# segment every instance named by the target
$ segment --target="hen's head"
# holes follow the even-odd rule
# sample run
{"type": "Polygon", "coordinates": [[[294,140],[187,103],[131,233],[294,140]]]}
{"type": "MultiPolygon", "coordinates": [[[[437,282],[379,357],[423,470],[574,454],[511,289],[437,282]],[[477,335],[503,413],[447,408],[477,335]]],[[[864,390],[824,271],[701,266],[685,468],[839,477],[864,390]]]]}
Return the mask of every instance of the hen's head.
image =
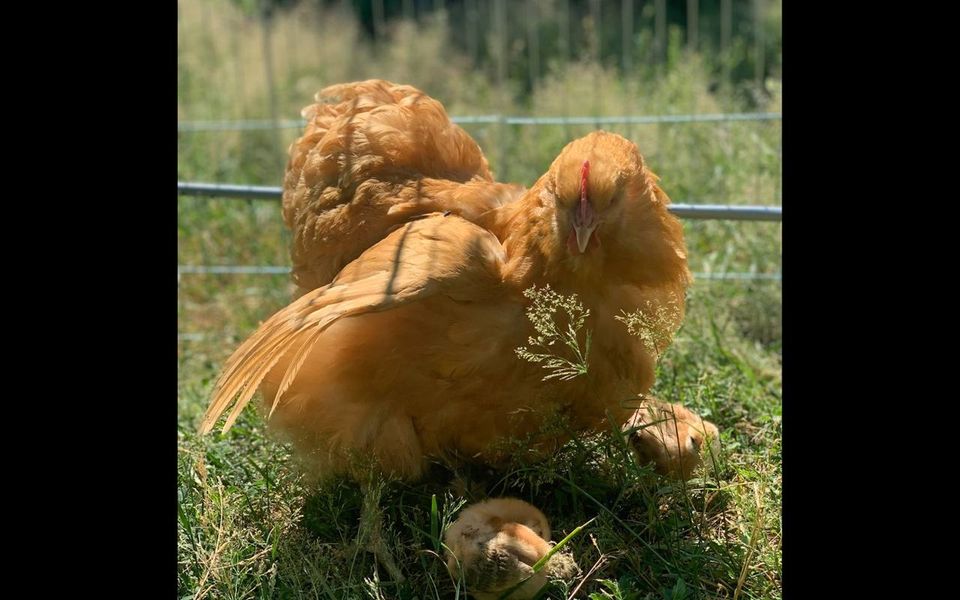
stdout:
{"type": "Polygon", "coordinates": [[[658,278],[687,277],[686,256],[681,224],[667,210],[668,198],[657,185],[657,176],[647,169],[636,145],[619,135],[599,130],[572,142],[565,147],[538,184],[541,202],[555,210],[555,252],[564,253],[571,265],[581,270],[621,262],[632,271],[639,268],[658,278]]]}

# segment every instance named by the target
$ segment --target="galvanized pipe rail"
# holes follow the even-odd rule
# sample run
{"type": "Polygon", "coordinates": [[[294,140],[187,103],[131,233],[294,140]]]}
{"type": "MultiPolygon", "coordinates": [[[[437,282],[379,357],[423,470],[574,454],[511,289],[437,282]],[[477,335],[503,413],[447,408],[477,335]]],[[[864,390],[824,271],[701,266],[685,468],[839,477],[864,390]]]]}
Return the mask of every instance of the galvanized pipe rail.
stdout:
{"type": "MultiPolygon", "coordinates": [[[[202,275],[289,275],[291,271],[291,266],[271,265],[178,265],[178,276],[191,274],[202,275]]],[[[781,281],[782,275],[778,272],[771,273],[767,272],[694,272],[694,279],[717,280],[754,281],[758,280],[781,281]]]]}
{"type": "MultiPolygon", "coordinates": [[[[498,124],[534,126],[545,125],[596,125],[619,124],[655,124],[782,120],[782,114],[777,112],[764,112],[762,113],[728,113],[706,114],[597,116],[539,117],[513,116],[495,114],[451,117],[451,121],[458,124],[498,124]]],[[[275,129],[293,129],[305,127],[306,121],[302,119],[287,119],[274,121],[267,119],[252,119],[248,120],[203,120],[178,122],[178,133],[214,131],[270,130],[275,129]]]]}
{"type": "MultiPolygon", "coordinates": [[[[668,209],[680,218],[695,219],[762,221],[782,221],[782,208],[777,206],[734,205],[698,204],[671,203],[668,209]]],[[[278,187],[196,182],[178,182],[178,194],[188,196],[222,197],[226,198],[279,200],[282,195],[282,189],[278,187]]]]}

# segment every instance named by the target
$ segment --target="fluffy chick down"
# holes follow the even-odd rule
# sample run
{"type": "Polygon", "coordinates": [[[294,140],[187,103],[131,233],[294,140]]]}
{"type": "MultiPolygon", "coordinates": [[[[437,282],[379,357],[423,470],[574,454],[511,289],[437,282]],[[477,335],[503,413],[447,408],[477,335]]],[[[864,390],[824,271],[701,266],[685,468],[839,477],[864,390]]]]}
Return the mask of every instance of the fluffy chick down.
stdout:
{"type": "Polygon", "coordinates": [[[532,566],[551,550],[549,521],[542,512],[528,503],[515,498],[497,498],[474,504],[462,510],[458,518],[447,530],[444,541],[447,548],[447,568],[454,578],[462,578],[468,592],[479,600],[491,600],[524,581],[509,597],[518,600],[532,599],[551,577],[569,579],[576,575],[579,570],[571,554],[556,553],[539,573],[534,573],[532,566]]]}
{"type": "Polygon", "coordinates": [[[653,463],[656,473],[677,479],[690,479],[695,469],[703,463],[703,454],[719,452],[719,431],[717,427],[681,405],[667,403],[648,396],[642,405],[623,426],[623,430],[640,464],[653,463]]]}

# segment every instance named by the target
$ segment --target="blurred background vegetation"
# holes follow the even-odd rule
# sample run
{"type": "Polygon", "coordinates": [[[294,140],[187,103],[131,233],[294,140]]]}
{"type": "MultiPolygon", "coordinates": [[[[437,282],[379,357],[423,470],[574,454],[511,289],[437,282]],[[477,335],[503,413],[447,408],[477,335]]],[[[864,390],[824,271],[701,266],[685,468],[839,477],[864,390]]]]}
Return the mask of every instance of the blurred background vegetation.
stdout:
{"type": "MultiPolygon", "coordinates": [[[[451,115],[607,116],[766,111],[779,111],[780,29],[779,1],[667,2],[663,0],[532,0],[521,2],[466,0],[239,1],[194,0],[178,4],[178,116],[180,121],[266,119],[286,126],[278,131],[181,131],[179,177],[277,184],[281,180],[286,146],[298,135],[298,125],[288,123],[321,87],[332,83],[377,77],[414,85],[443,102],[451,115]]],[[[506,125],[466,125],[478,139],[500,178],[531,183],[565,142],[596,127],[506,125]]],[[[636,139],[651,162],[670,150],[667,130],[683,130],[690,135],[713,133],[717,125],[647,126],[611,127],[636,139]]],[[[774,137],[767,163],[757,168],[778,175],[779,142],[774,137]]],[[[716,159],[706,155],[704,164],[686,164],[709,178],[716,159]]],[[[743,151],[711,143],[706,150],[725,151],[728,159],[739,160],[743,151]]],[[[775,199],[780,187],[776,180],[765,191],[764,203],[775,199]]],[[[753,130],[778,132],[778,123],[761,122],[753,130]]]]}

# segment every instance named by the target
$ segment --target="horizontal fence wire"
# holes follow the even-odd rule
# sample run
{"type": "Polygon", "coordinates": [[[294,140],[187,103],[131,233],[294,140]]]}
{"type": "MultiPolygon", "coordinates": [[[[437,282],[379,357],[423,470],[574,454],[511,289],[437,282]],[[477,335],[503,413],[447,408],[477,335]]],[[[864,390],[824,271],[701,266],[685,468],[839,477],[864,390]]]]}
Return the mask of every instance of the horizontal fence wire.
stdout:
{"type": "MultiPolygon", "coordinates": [[[[265,275],[286,275],[290,273],[292,267],[276,265],[178,265],[178,275],[189,274],[242,274],[265,275]]],[[[781,273],[735,272],[694,272],[694,279],[717,280],[763,280],[782,281],[781,273]]]]}
{"type": "MultiPolygon", "coordinates": [[[[782,221],[782,209],[778,206],[694,204],[672,203],[667,208],[678,217],[693,219],[737,220],[760,221],[782,221]]],[[[186,196],[220,197],[225,198],[279,200],[282,196],[282,189],[278,187],[196,182],[178,182],[178,194],[186,196]]]]}
{"type": "Polygon", "coordinates": [[[274,186],[262,186],[239,184],[207,183],[197,182],[178,182],[178,194],[188,196],[216,197],[242,199],[255,199],[278,200],[282,199],[282,188],[274,186]]]}
{"type": "MultiPolygon", "coordinates": [[[[453,122],[459,124],[498,124],[534,126],[547,125],[661,124],[748,121],[773,121],[783,119],[780,112],[764,112],[762,113],[728,113],[706,114],[596,116],[539,117],[509,116],[496,114],[450,117],[453,122]]],[[[251,119],[253,120],[199,120],[178,122],[178,132],[182,133],[195,132],[294,129],[304,127],[308,121],[302,119],[290,120],[251,119]]]]}
{"type": "Polygon", "coordinates": [[[178,265],[178,274],[255,274],[259,275],[276,274],[290,274],[291,267],[281,266],[274,266],[264,265],[260,266],[242,265],[178,265]]]}

